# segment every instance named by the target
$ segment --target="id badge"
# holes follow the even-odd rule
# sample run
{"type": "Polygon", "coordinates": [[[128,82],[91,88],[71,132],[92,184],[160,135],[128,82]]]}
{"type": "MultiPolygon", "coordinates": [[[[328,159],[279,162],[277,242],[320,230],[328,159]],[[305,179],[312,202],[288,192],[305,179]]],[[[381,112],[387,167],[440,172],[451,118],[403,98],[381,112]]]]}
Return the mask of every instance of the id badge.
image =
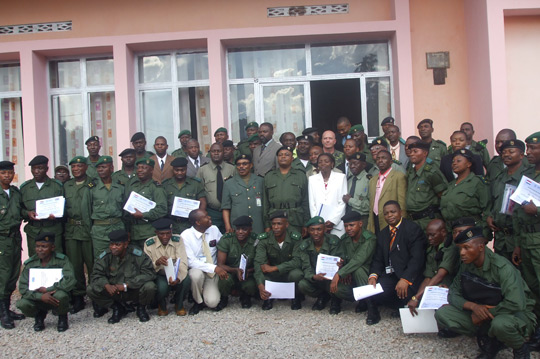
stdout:
{"type": "Polygon", "coordinates": [[[393,266],[388,266],[386,267],[385,268],[386,274],[390,274],[394,273],[394,270],[393,266]]]}
{"type": "Polygon", "coordinates": [[[261,197],[256,197],[256,205],[257,207],[261,207],[262,205],[261,197]]]}
{"type": "Polygon", "coordinates": [[[204,255],[200,256],[198,256],[199,261],[206,262],[206,256],[204,255]]]}

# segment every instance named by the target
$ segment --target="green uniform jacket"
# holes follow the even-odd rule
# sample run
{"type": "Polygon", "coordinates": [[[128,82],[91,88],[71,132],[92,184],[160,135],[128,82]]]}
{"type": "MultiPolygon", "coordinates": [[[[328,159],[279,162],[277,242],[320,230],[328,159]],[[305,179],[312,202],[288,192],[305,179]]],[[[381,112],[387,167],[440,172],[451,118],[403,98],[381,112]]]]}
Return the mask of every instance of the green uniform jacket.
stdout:
{"type": "Polygon", "coordinates": [[[24,262],[24,266],[19,281],[19,288],[22,298],[34,300],[36,301],[41,299],[42,294],[36,291],[28,289],[29,285],[29,270],[32,268],[38,268],[42,269],[49,268],[62,268],[62,273],[63,277],[57,282],[50,287],[48,287],[46,291],[61,290],[67,293],[71,292],[75,288],[76,282],[72,265],[68,259],[64,254],[53,252],[51,258],[45,267],[41,267],[41,260],[35,254],[24,262]]]}
{"type": "MultiPolygon", "coordinates": [[[[204,188],[206,192],[206,196],[207,202],[209,207],[215,210],[219,211],[221,207],[221,203],[217,196],[217,165],[211,161],[207,163],[202,165],[199,169],[196,176],[201,179],[204,188]]],[[[220,164],[221,168],[221,174],[224,181],[228,180],[230,178],[236,174],[236,167],[226,162],[223,162],[220,164]]]]}
{"type": "Polygon", "coordinates": [[[242,154],[252,156],[251,150],[250,150],[249,146],[249,142],[246,140],[241,140],[237,145],[237,147],[235,153],[235,159],[242,155],[242,154]]]}
{"type": "Polygon", "coordinates": [[[65,227],[65,238],[86,241],[91,240],[90,229],[92,228],[88,225],[88,221],[84,221],[83,212],[83,202],[84,192],[89,190],[88,184],[93,178],[87,177],[83,183],[77,186],[75,179],[73,178],[67,181],[64,185],[65,199],[66,199],[65,206],[65,216],[67,220],[65,227]]]}
{"type": "Polygon", "coordinates": [[[349,172],[349,176],[347,181],[348,185],[348,194],[354,195],[350,193],[355,176],[356,178],[356,184],[354,196],[349,199],[348,206],[354,211],[359,213],[364,216],[369,215],[370,208],[369,201],[369,182],[372,177],[364,170],[356,176],[349,172]]]}
{"type": "Polygon", "coordinates": [[[87,185],[88,190],[83,193],[82,206],[82,212],[83,218],[87,223],[87,225],[92,226],[92,221],[99,220],[106,220],[116,218],[121,219],[123,214],[124,196],[124,192],[125,190],[123,185],[115,182],[111,183],[111,187],[109,191],[100,179],[97,179],[95,185],[92,181],[87,185]]]}
{"type": "Polygon", "coordinates": [[[428,246],[426,253],[426,265],[423,276],[427,278],[433,278],[437,273],[441,267],[449,272],[445,277],[442,283],[448,286],[450,286],[459,267],[460,260],[458,248],[455,246],[453,242],[446,248],[444,241],[436,248],[432,246],[428,246]],[[437,253],[442,252],[442,258],[437,258],[437,253]]]}
{"type": "Polygon", "coordinates": [[[473,140],[470,145],[469,150],[474,154],[478,155],[482,158],[483,166],[487,168],[491,158],[485,144],[482,142],[477,142],[473,140]]]}
{"type": "MultiPolygon", "coordinates": [[[[515,246],[529,249],[536,248],[540,248],[540,207],[537,203],[537,208],[536,215],[528,215],[519,204],[515,204],[514,212],[512,216],[515,242],[515,246]]],[[[540,182],[540,171],[533,174],[535,175],[528,177],[537,182],[540,182]]]]}
{"type": "Polygon", "coordinates": [[[150,179],[146,183],[142,183],[138,177],[134,177],[125,187],[125,193],[124,195],[127,200],[131,192],[133,191],[156,203],[156,206],[151,210],[143,214],[143,219],[135,219],[131,214],[126,212],[125,216],[128,220],[131,226],[130,230],[131,234],[131,240],[136,241],[145,240],[155,235],[155,230],[151,224],[153,221],[167,216],[167,199],[164,190],[160,184],[150,179]]]}
{"type": "Polygon", "coordinates": [[[418,171],[413,167],[408,169],[407,176],[407,180],[408,184],[407,188],[406,203],[408,212],[420,212],[425,210],[431,206],[436,206],[438,207],[440,200],[437,194],[446,190],[448,184],[445,177],[437,167],[431,164],[425,163],[418,171]]]}
{"type": "Polygon", "coordinates": [[[0,235],[5,236],[15,232],[19,233],[22,220],[21,209],[23,205],[22,200],[22,196],[19,190],[16,186],[10,186],[9,192],[10,192],[9,198],[7,194],[4,190],[0,190],[0,235]]]}
{"type": "MultiPolygon", "coordinates": [[[[177,223],[180,222],[184,223],[189,221],[187,218],[182,218],[171,215],[175,197],[180,197],[193,200],[198,200],[207,197],[201,182],[198,178],[187,178],[180,189],[174,177],[166,180],[161,184],[167,198],[167,216],[177,223]]],[[[174,227],[177,227],[175,222],[174,227]]]]}
{"type": "Polygon", "coordinates": [[[345,154],[342,152],[337,150],[336,149],[332,155],[334,157],[335,161],[335,167],[339,166],[340,165],[345,162],[345,154]]]}
{"type": "Polygon", "coordinates": [[[478,269],[473,263],[469,264],[461,263],[457,274],[449,290],[448,299],[449,303],[455,307],[462,310],[466,300],[463,296],[461,282],[461,273],[466,271],[479,276],[491,283],[495,283],[501,286],[503,300],[495,307],[488,310],[495,316],[499,314],[510,314],[523,313],[534,323],[536,322],[534,314],[532,312],[534,301],[530,296],[530,292],[528,287],[521,277],[519,271],[506,259],[494,253],[490,250],[486,248],[484,263],[482,267],[478,269]]]}
{"type": "Polygon", "coordinates": [[[301,265],[299,257],[296,253],[298,251],[301,240],[301,236],[298,232],[288,230],[285,239],[281,248],[276,240],[272,231],[260,234],[258,237],[259,242],[256,248],[254,263],[255,274],[254,275],[257,285],[264,284],[265,280],[264,274],[260,267],[263,264],[267,264],[271,266],[277,266],[279,274],[285,274],[296,268],[300,269],[301,265]]]}
{"type": "Polygon", "coordinates": [[[99,176],[97,172],[97,169],[94,163],[91,161],[89,155],[87,158],[87,163],[88,167],[87,168],[86,175],[91,178],[99,178],[99,176]]]}
{"type": "Polygon", "coordinates": [[[187,154],[186,153],[183,149],[182,147],[172,152],[171,156],[174,157],[178,158],[180,157],[187,158],[187,154]]]}
{"type": "Polygon", "coordinates": [[[139,289],[147,282],[154,280],[156,275],[152,262],[148,256],[140,249],[132,246],[128,246],[126,253],[123,259],[112,255],[111,251],[107,250],[101,254],[99,259],[95,262],[91,277],[91,281],[98,291],[104,291],[106,283],[111,285],[126,283],[129,289],[139,289]]]}
{"type": "Polygon", "coordinates": [[[247,255],[247,260],[246,269],[253,268],[255,256],[256,248],[259,242],[257,238],[257,234],[252,232],[250,237],[242,247],[237,238],[235,233],[227,233],[223,235],[217,245],[217,250],[227,254],[227,258],[224,264],[232,268],[238,268],[240,264],[240,259],[242,254],[247,255]]]}
{"type": "Polygon", "coordinates": [[[302,161],[299,158],[295,158],[292,163],[291,166],[292,168],[296,169],[305,173],[307,170],[307,168],[303,165],[302,161]]]}
{"type": "Polygon", "coordinates": [[[345,234],[341,237],[340,247],[341,257],[344,261],[344,264],[338,272],[339,276],[342,277],[352,273],[360,268],[364,268],[365,272],[368,273],[370,268],[372,259],[375,252],[377,242],[377,238],[371,231],[363,230],[359,240],[355,243],[349,235],[345,234]]]}
{"type": "Polygon", "coordinates": [[[478,220],[482,218],[482,213],[487,209],[489,198],[489,192],[488,187],[481,176],[477,176],[472,172],[462,182],[456,185],[456,180],[449,183],[447,188],[443,193],[440,202],[441,212],[446,222],[450,223],[461,217],[471,216],[478,220]]]}
{"type": "Polygon", "coordinates": [[[136,177],[135,169],[130,176],[122,169],[113,173],[112,178],[113,182],[118,183],[119,183],[125,186],[132,178],[136,177]]]}
{"type": "MultiPolygon", "coordinates": [[[[494,156],[491,160],[487,166],[487,172],[486,177],[490,182],[494,180],[500,173],[504,171],[506,167],[505,166],[500,156],[494,156]]],[[[522,165],[526,167],[531,167],[533,172],[535,167],[531,165],[528,161],[527,157],[525,155],[522,161],[522,165]]]]}
{"type": "MultiPolygon", "coordinates": [[[[64,196],[64,191],[61,182],[50,178],[47,178],[41,188],[39,190],[34,179],[26,181],[21,185],[20,190],[23,202],[22,214],[24,219],[29,220],[28,213],[30,211],[35,211],[36,207],[36,201],[39,200],[60,196],[64,196]]],[[[35,237],[43,231],[52,232],[59,236],[63,231],[62,224],[57,218],[54,223],[47,220],[41,220],[40,223],[48,223],[46,227],[38,226],[33,226],[29,223],[25,226],[24,230],[30,237],[35,237]]]]}
{"type": "Polygon", "coordinates": [[[429,151],[428,156],[431,159],[436,163],[435,166],[439,168],[442,157],[448,154],[447,146],[446,145],[443,141],[439,140],[432,140],[429,151]]]}
{"type": "Polygon", "coordinates": [[[263,198],[264,210],[263,214],[265,222],[265,228],[270,228],[269,216],[274,212],[278,210],[283,210],[287,211],[289,223],[293,226],[301,228],[309,220],[310,216],[308,193],[308,181],[305,173],[291,168],[286,175],[282,175],[279,168],[268,172],[264,178],[264,194],[263,198]]]}
{"type": "Polygon", "coordinates": [[[249,216],[253,221],[252,229],[256,233],[261,233],[264,231],[263,212],[264,184],[264,179],[252,173],[247,184],[238,174],[236,174],[224,183],[223,194],[221,209],[225,209],[230,210],[230,221],[231,225],[235,219],[243,215],[249,216]]]}
{"type": "Polygon", "coordinates": [[[342,256],[340,249],[340,238],[331,234],[325,234],[323,244],[319,250],[319,251],[316,250],[313,239],[309,237],[304,240],[300,243],[299,250],[293,255],[297,256],[301,264],[301,268],[304,274],[305,279],[311,280],[315,273],[318,255],[323,254],[340,257],[342,256]]]}

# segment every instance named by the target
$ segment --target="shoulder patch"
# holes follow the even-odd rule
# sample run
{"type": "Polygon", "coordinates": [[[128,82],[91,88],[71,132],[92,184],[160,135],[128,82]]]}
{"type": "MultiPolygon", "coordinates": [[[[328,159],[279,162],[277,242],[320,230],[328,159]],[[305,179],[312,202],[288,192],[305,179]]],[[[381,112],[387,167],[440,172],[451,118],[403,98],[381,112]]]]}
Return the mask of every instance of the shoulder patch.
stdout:
{"type": "Polygon", "coordinates": [[[133,249],[132,253],[136,256],[142,256],[143,252],[138,248],[133,248],[133,249]]]}
{"type": "Polygon", "coordinates": [[[476,176],[479,177],[481,181],[485,184],[489,184],[489,182],[486,178],[485,176],[478,176],[480,175],[476,176]]]}
{"type": "Polygon", "coordinates": [[[428,164],[432,164],[433,162],[433,160],[431,158],[427,157],[426,160],[427,165],[428,164]]]}
{"type": "Polygon", "coordinates": [[[28,180],[24,182],[23,182],[20,187],[21,189],[33,180],[28,180]]]}
{"type": "Polygon", "coordinates": [[[55,252],[55,254],[56,258],[61,259],[65,259],[66,257],[65,255],[61,253],[55,252]]]}
{"type": "Polygon", "coordinates": [[[173,235],[171,239],[174,242],[180,242],[181,238],[179,235],[173,235]]]}
{"type": "Polygon", "coordinates": [[[268,232],[264,232],[264,233],[259,234],[257,237],[258,240],[265,239],[269,238],[268,237],[268,232]]]}
{"type": "Polygon", "coordinates": [[[400,137],[399,140],[400,143],[405,144],[406,142],[406,140],[400,137]]]}
{"type": "Polygon", "coordinates": [[[233,233],[227,233],[223,234],[221,238],[223,239],[226,238],[231,238],[233,235],[233,233]]]}
{"type": "Polygon", "coordinates": [[[305,240],[300,244],[299,249],[303,251],[307,249],[309,245],[308,241],[306,240],[305,240]]]}
{"type": "Polygon", "coordinates": [[[291,231],[290,233],[290,237],[294,240],[300,240],[301,238],[301,237],[300,233],[299,233],[295,231],[291,231]]]}
{"type": "Polygon", "coordinates": [[[425,166],[425,170],[430,171],[432,168],[433,167],[429,164],[426,164],[425,166]]]}
{"type": "Polygon", "coordinates": [[[196,177],[191,177],[193,178],[189,178],[196,181],[197,182],[201,183],[202,182],[200,178],[196,177]]]}
{"type": "Polygon", "coordinates": [[[87,185],[88,188],[92,188],[95,187],[95,184],[92,179],[87,185]]]}
{"type": "Polygon", "coordinates": [[[483,142],[486,141],[487,143],[487,140],[482,140],[484,141],[480,141],[476,143],[476,149],[478,150],[482,150],[486,148],[486,143],[483,142]]]}
{"type": "Polygon", "coordinates": [[[371,180],[371,179],[373,176],[374,175],[368,174],[365,176],[369,179],[367,180],[371,180]]]}
{"type": "Polygon", "coordinates": [[[155,244],[155,240],[153,238],[149,238],[151,239],[146,240],[145,244],[148,246],[150,246],[154,244],[155,244]]]}
{"type": "Polygon", "coordinates": [[[99,258],[102,259],[107,253],[107,251],[103,251],[100,255],[99,258]]]}

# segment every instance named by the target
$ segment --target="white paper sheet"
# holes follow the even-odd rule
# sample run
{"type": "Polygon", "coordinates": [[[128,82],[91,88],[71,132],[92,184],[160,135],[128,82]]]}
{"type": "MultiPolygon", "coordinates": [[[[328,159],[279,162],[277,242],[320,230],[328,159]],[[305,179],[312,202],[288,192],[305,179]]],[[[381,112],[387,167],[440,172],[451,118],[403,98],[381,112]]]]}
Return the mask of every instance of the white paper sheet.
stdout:
{"type": "Polygon", "coordinates": [[[515,192],[510,198],[513,201],[519,204],[521,204],[527,201],[533,200],[535,205],[538,206],[540,205],[540,184],[529,178],[525,176],[523,176],[515,192]]]}
{"type": "Polygon", "coordinates": [[[38,219],[47,219],[51,213],[57,218],[62,218],[64,213],[65,199],[63,196],[54,197],[40,200],[36,200],[36,211],[38,219]]]}
{"type": "Polygon", "coordinates": [[[418,310],[419,309],[438,309],[442,306],[448,303],[447,296],[448,298],[448,293],[449,289],[436,286],[429,286],[425,288],[418,310]]]}
{"type": "Polygon", "coordinates": [[[503,196],[503,200],[501,206],[500,213],[508,215],[512,215],[514,208],[515,202],[514,202],[510,199],[512,195],[516,190],[516,186],[510,184],[506,184],[503,196]]]}
{"type": "Polygon", "coordinates": [[[405,334],[416,333],[437,333],[438,331],[437,323],[434,315],[436,310],[432,309],[417,309],[418,314],[413,317],[408,308],[400,308],[400,314],[402,325],[403,331],[405,334]]]}
{"type": "Polygon", "coordinates": [[[316,268],[315,273],[317,274],[321,273],[325,273],[325,278],[332,280],[335,275],[339,269],[337,265],[341,257],[332,256],[324,254],[319,254],[317,258],[316,268]]]}
{"type": "Polygon", "coordinates": [[[41,286],[46,288],[50,287],[55,283],[60,281],[63,276],[62,272],[62,268],[30,268],[29,273],[29,277],[28,290],[35,290],[40,288],[41,286]]]}
{"type": "Polygon", "coordinates": [[[243,273],[243,280],[247,279],[246,278],[246,270],[248,257],[244,254],[242,254],[240,260],[239,268],[242,269],[243,273]]]}
{"type": "Polygon", "coordinates": [[[378,283],[377,283],[375,288],[371,285],[367,285],[353,288],[353,294],[356,301],[361,300],[383,292],[382,286],[378,283]]]}
{"type": "Polygon", "coordinates": [[[265,290],[271,293],[270,299],[295,299],[295,282],[276,282],[265,280],[265,290]]]}
{"type": "Polygon", "coordinates": [[[182,197],[175,197],[174,199],[173,206],[170,214],[179,217],[188,218],[190,212],[199,208],[200,204],[200,201],[196,200],[187,199],[182,197]]]}
{"type": "Polygon", "coordinates": [[[133,191],[132,191],[123,209],[131,213],[135,213],[135,209],[138,209],[140,212],[144,213],[148,212],[156,207],[156,203],[133,191]]]}
{"type": "Polygon", "coordinates": [[[175,281],[178,277],[178,273],[180,265],[180,261],[179,257],[173,265],[173,263],[172,258],[168,258],[167,262],[167,266],[164,266],[164,269],[166,276],[168,282],[170,277],[171,279],[172,277],[172,281],[175,281]]]}

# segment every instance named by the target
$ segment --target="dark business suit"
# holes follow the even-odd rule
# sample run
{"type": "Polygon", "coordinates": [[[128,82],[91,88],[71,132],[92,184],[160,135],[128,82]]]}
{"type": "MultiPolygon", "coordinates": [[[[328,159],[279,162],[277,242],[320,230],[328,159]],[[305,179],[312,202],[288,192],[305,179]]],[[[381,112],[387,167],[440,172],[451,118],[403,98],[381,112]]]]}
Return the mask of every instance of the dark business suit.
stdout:
{"type": "Polygon", "coordinates": [[[423,272],[425,264],[425,244],[427,241],[425,235],[420,226],[413,222],[403,218],[401,223],[398,228],[395,240],[390,250],[390,229],[388,225],[381,231],[377,237],[377,244],[374,257],[373,258],[370,272],[378,275],[377,282],[381,284],[384,292],[372,298],[376,304],[386,304],[393,307],[405,305],[417,291],[423,279],[423,272]],[[402,278],[412,283],[407,292],[407,298],[403,300],[398,299],[395,289],[397,282],[402,278]],[[385,269],[390,266],[390,262],[395,273],[387,274],[385,269]]]}
{"type": "MultiPolygon", "coordinates": [[[[192,178],[196,176],[198,170],[199,169],[195,168],[188,155],[187,161],[188,159],[187,166],[187,171],[186,176],[192,178]]],[[[199,159],[200,163],[199,162],[199,167],[206,163],[210,162],[210,160],[208,157],[204,157],[199,155],[199,159]]]]}

